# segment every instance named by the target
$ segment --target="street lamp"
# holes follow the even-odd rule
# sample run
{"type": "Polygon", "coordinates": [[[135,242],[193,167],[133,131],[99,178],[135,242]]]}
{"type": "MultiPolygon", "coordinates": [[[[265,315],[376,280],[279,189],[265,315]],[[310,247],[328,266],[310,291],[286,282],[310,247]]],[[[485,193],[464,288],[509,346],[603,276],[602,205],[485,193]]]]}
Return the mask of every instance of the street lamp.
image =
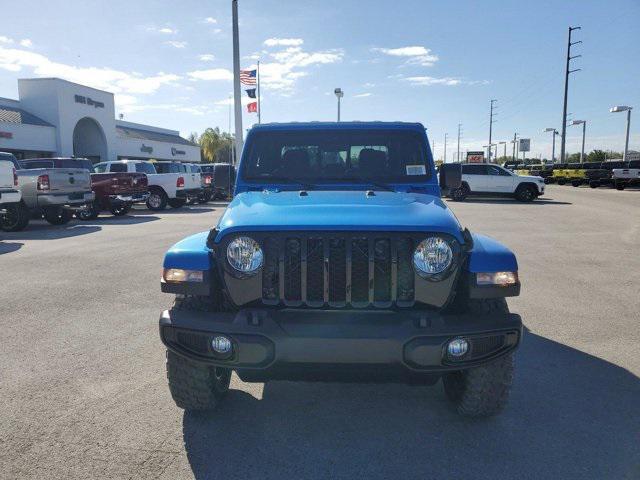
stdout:
{"type": "MultiPolygon", "coordinates": [[[[556,129],[554,128],[545,128],[544,132],[553,132],[552,152],[552,163],[555,163],[555,138],[558,133],[556,129]]],[[[562,163],[562,158],[561,161],[562,163]]]]}
{"type": "Polygon", "coordinates": [[[623,157],[623,161],[627,160],[629,137],[630,127],[631,111],[633,107],[627,106],[615,106],[610,109],[610,113],[622,112],[627,111],[627,119],[626,134],[625,147],[623,157]]]}
{"type": "Polygon", "coordinates": [[[335,96],[336,94],[337,100],[337,121],[340,122],[340,115],[341,99],[344,95],[344,93],[341,88],[335,88],[334,91],[335,96]]]}
{"type": "Polygon", "coordinates": [[[580,163],[584,163],[584,151],[585,141],[586,121],[584,120],[573,120],[571,124],[572,125],[582,125],[582,144],[580,158],[580,163]]]}

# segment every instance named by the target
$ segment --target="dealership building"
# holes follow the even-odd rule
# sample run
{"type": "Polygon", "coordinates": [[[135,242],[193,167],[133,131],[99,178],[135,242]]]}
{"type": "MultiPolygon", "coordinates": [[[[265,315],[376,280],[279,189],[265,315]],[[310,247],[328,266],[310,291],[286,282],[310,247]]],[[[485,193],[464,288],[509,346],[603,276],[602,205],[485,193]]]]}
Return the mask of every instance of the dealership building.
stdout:
{"type": "Polygon", "coordinates": [[[94,162],[119,159],[172,160],[187,162],[200,162],[200,146],[181,137],[177,131],[115,119],[114,94],[56,78],[18,79],[19,100],[0,98],[0,151],[11,152],[19,158],[30,158],[60,156],[68,157],[72,156],[89,158],[94,162]]]}

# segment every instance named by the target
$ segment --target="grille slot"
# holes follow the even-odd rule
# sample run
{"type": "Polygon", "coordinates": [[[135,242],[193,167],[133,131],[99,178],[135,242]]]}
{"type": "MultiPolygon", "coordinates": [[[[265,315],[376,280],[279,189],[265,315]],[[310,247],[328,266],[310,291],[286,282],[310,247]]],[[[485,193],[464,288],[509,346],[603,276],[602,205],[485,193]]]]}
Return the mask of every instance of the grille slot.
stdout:
{"type": "Polygon", "coordinates": [[[414,301],[414,273],[411,261],[414,241],[410,238],[395,234],[369,236],[365,234],[316,233],[265,237],[263,242],[265,258],[262,274],[262,299],[264,304],[275,305],[321,307],[325,306],[363,308],[370,307],[387,308],[395,304],[399,306],[412,306],[414,301]]]}

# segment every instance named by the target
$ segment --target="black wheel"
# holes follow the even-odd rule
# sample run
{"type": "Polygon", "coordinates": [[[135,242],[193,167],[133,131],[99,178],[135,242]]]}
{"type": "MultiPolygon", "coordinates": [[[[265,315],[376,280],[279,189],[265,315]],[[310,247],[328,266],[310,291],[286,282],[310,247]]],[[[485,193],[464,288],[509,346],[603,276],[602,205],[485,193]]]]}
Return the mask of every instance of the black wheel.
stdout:
{"type": "Polygon", "coordinates": [[[460,187],[460,188],[452,190],[450,193],[450,197],[451,197],[453,201],[464,201],[469,194],[470,192],[468,185],[463,183],[460,187]]]}
{"type": "Polygon", "coordinates": [[[517,188],[515,193],[515,197],[518,201],[525,202],[529,202],[533,201],[536,197],[537,193],[534,186],[528,185],[522,185],[517,188]]]}
{"type": "Polygon", "coordinates": [[[187,205],[193,205],[197,203],[198,201],[198,197],[189,197],[186,202],[187,205]]]}
{"type": "Polygon", "coordinates": [[[550,184],[554,182],[549,178],[544,178],[544,183],[546,184],[550,184]]]}
{"type": "Polygon", "coordinates": [[[590,188],[592,188],[594,189],[599,187],[600,186],[600,182],[596,181],[591,181],[589,184],[590,188]]]}
{"type": "MultiPolygon", "coordinates": [[[[448,399],[452,402],[459,414],[472,417],[490,416],[499,413],[507,404],[513,379],[514,367],[514,354],[510,353],[482,366],[446,374],[443,378],[443,386],[448,399]]],[[[480,314],[497,313],[509,313],[508,307],[504,298],[494,299],[469,300],[468,307],[469,312],[480,314]]]]}
{"type": "Polygon", "coordinates": [[[167,205],[168,198],[165,192],[161,190],[155,189],[151,191],[146,203],[148,209],[155,211],[160,211],[165,209],[167,205]]]}
{"type": "Polygon", "coordinates": [[[623,183],[618,182],[615,184],[615,188],[620,191],[624,190],[625,188],[625,184],[623,183]]]}
{"type": "Polygon", "coordinates": [[[582,181],[576,180],[575,180],[571,182],[571,185],[574,187],[579,187],[582,183],[582,181]]]}
{"type": "MultiPolygon", "coordinates": [[[[215,409],[222,397],[228,392],[232,370],[227,368],[215,367],[193,362],[186,358],[167,350],[166,366],[169,388],[172,396],[177,406],[186,410],[208,410],[215,409]]],[[[219,309],[220,303],[219,296],[214,295],[207,297],[193,296],[177,297],[172,309],[198,311],[214,311],[219,309]]]]}
{"type": "Polygon", "coordinates": [[[199,195],[198,199],[198,203],[203,204],[204,204],[212,200],[213,195],[211,191],[204,191],[199,195]]]}
{"type": "Polygon", "coordinates": [[[558,185],[564,185],[566,184],[566,180],[564,179],[560,179],[557,181],[558,185]]]}
{"type": "Polygon", "coordinates": [[[115,206],[111,206],[110,210],[113,215],[116,216],[122,216],[127,214],[131,209],[131,205],[129,204],[122,204],[115,206]]]}
{"type": "Polygon", "coordinates": [[[100,208],[96,201],[93,203],[88,205],[87,209],[80,210],[76,212],[76,217],[83,221],[88,221],[95,220],[99,216],[100,208]]]}
{"type": "Polygon", "coordinates": [[[5,215],[0,216],[0,229],[6,232],[15,232],[23,230],[27,227],[30,219],[30,212],[22,202],[14,204],[9,204],[4,207],[6,211],[5,215]]]}
{"type": "Polygon", "coordinates": [[[66,224],[70,221],[73,216],[73,211],[59,207],[47,207],[44,211],[44,219],[49,223],[53,225],[62,225],[66,224]]]}
{"type": "Polygon", "coordinates": [[[170,207],[175,209],[183,207],[186,203],[186,200],[182,199],[174,198],[176,199],[168,199],[168,203],[170,207]]]}

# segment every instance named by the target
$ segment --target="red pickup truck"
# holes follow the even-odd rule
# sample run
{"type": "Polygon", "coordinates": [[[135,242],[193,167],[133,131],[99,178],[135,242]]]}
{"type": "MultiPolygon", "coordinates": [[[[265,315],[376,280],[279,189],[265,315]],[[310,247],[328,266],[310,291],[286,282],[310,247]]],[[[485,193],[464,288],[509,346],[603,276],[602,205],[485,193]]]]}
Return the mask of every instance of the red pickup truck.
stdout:
{"type": "Polygon", "coordinates": [[[78,211],[76,215],[80,220],[92,220],[98,217],[99,213],[104,210],[110,211],[115,216],[126,215],[134,203],[145,203],[149,195],[147,178],[145,173],[126,173],[122,172],[110,173],[94,173],[93,165],[90,160],[81,158],[43,158],[39,159],[30,159],[19,161],[26,168],[82,168],[91,171],[91,188],[95,194],[95,200],[88,208],[78,211]]]}

